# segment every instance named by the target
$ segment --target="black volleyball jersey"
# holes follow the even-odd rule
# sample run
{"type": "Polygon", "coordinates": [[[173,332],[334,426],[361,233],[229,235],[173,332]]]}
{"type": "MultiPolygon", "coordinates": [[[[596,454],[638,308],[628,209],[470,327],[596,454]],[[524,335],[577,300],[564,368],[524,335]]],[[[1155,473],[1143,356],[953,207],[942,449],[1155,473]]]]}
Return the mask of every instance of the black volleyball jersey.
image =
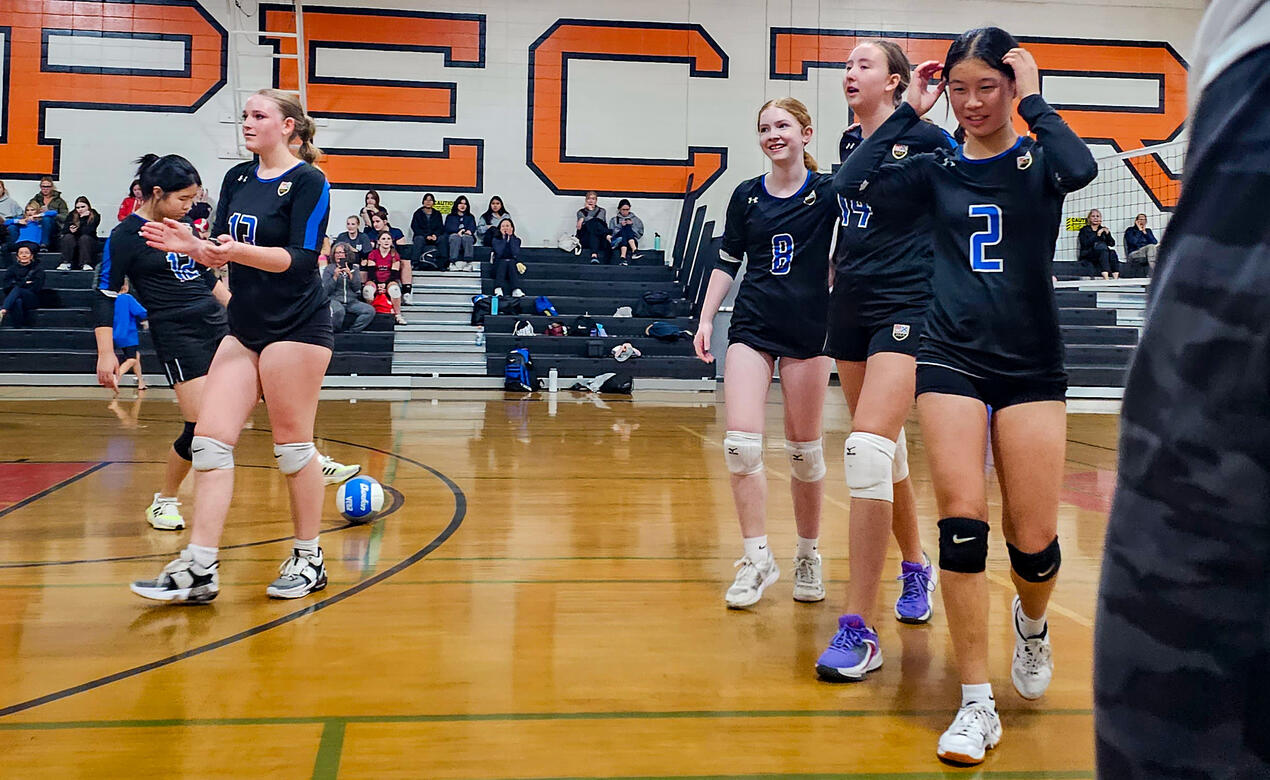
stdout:
{"type": "Polygon", "coordinates": [[[137,213],[133,213],[120,222],[112,231],[105,243],[95,289],[102,294],[95,296],[93,308],[96,327],[107,327],[113,324],[114,300],[126,277],[130,283],[132,292],[146,309],[150,320],[155,323],[179,319],[220,305],[211,292],[217,280],[210,269],[199,265],[187,256],[155,249],[149,246],[139,232],[146,220],[137,213]]]}
{"type": "Polygon", "coordinates": [[[229,234],[236,240],[258,246],[285,248],[291,256],[291,266],[282,272],[270,272],[240,264],[232,266],[230,278],[232,295],[228,309],[231,332],[254,342],[272,340],[283,336],[312,317],[327,302],[317,272],[318,252],[325,236],[329,213],[329,185],[323,173],[311,164],[301,162],[279,176],[268,179],[259,178],[257,161],[249,161],[231,168],[224,178],[216,214],[214,235],[229,234]]]}
{"type": "MultiPolygon", "coordinates": [[[[840,218],[834,254],[834,288],[845,287],[864,306],[883,309],[925,304],[930,295],[930,279],[932,274],[930,220],[927,212],[913,210],[907,203],[881,200],[871,203],[838,195],[840,218]]],[[[956,149],[956,144],[947,133],[935,125],[923,121],[910,125],[885,151],[886,162],[898,161],[917,154],[956,149]]],[[[863,141],[857,128],[844,132],[840,147],[843,163],[863,141]]]]}
{"type": "Polygon", "coordinates": [[[735,278],[744,257],[748,263],[735,303],[733,323],[739,318],[779,330],[818,329],[822,341],[827,314],[829,251],[837,206],[832,176],[809,171],[803,188],[788,198],[777,198],[767,192],[763,176],[744,181],[735,188],[728,206],[719,259],[716,266],[735,278]]]}
{"type": "Polygon", "coordinates": [[[920,119],[905,103],[841,166],[834,180],[843,196],[871,203],[902,203],[914,213],[931,212],[934,259],[933,301],[928,311],[919,362],[935,362],[975,375],[990,374],[1015,378],[1062,375],[1064,354],[1051,278],[1051,266],[1065,195],[1086,186],[1097,175],[1097,166],[1087,146],[1038,94],[1020,101],[1018,110],[1038,139],[1022,136],[1012,148],[990,159],[966,159],[963,150],[906,156],[902,161],[887,160],[889,149],[920,119]]]}

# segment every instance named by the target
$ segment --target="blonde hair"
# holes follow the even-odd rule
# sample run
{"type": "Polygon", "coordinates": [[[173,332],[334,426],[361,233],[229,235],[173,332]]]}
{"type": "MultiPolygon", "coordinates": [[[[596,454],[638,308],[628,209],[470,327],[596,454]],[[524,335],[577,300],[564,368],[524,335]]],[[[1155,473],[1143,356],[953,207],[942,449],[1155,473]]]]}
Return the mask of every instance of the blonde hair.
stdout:
{"type": "MultiPolygon", "coordinates": [[[[756,125],[761,122],[762,113],[769,108],[780,108],[792,115],[802,128],[808,128],[812,126],[811,118],[808,110],[802,102],[792,97],[783,97],[769,100],[759,108],[756,125]]],[[[818,164],[812,155],[804,148],[803,159],[805,167],[812,172],[818,172],[818,164]]]]}
{"type": "Polygon", "coordinates": [[[278,90],[266,88],[258,90],[255,94],[269,99],[277,105],[284,118],[294,119],[295,127],[290,140],[300,142],[298,156],[307,163],[315,163],[322,154],[322,150],[312,143],[315,133],[315,123],[305,112],[298,99],[292,94],[278,90]]]}

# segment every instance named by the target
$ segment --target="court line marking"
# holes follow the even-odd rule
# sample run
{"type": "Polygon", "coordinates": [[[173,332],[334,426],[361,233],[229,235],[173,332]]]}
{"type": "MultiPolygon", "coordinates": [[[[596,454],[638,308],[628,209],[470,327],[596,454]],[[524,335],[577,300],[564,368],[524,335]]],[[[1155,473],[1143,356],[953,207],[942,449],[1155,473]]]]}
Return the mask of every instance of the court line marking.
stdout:
{"type": "MultiPolygon", "coordinates": [[[[109,465],[111,461],[104,461],[88,467],[83,471],[0,510],[0,518],[39,500],[96,472],[109,465]]],[[[85,461],[65,461],[76,463],[82,463],[85,461]]]]}
{"type": "Polygon", "coordinates": [[[338,776],[344,738],[346,722],[337,718],[325,721],[311,777],[315,780],[335,780],[338,776]]]}
{"type": "Polygon", "coordinates": [[[563,777],[537,777],[533,780],[666,780],[670,778],[677,780],[782,780],[791,778],[795,780],[852,780],[856,778],[867,778],[871,780],[944,780],[970,768],[974,772],[965,774],[966,778],[997,778],[1001,780],[1082,780],[1096,777],[1092,770],[986,770],[976,767],[969,768],[950,766],[946,771],[924,771],[900,773],[879,773],[870,771],[850,773],[773,773],[710,775],[605,776],[601,778],[581,776],[563,777]]]}
{"type": "MultiPolygon", "coordinates": [[[[215,641],[153,661],[18,703],[0,708],[0,718],[85,692],[227,646],[297,620],[339,603],[408,568],[436,549],[458,530],[466,516],[467,498],[459,486],[443,473],[414,459],[367,445],[339,442],[400,459],[424,469],[439,479],[452,492],[455,502],[455,509],[449,524],[426,546],[397,564],[341,592],[288,614],[215,641]]],[[[151,607],[155,609],[174,608],[168,605],[151,607]]]]}
{"type": "MultiPolygon", "coordinates": [[[[1061,605],[1051,597],[1047,605],[1048,610],[1061,615],[1069,619],[1087,629],[1093,630],[1093,620],[1076,611],[1061,605]]],[[[1013,582],[1009,579],[989,572],[985,572],[988,581],[1011,590],[1015,587],[1013,582]]],[[[823,500],[836,506],[849,513],[850,509],[849,504],[843,502],[822,489],[823,500]]],[[[721,448],[723,444],[713,441],[702,434],[680,423],[677,427],[699,438],[708,444],[721,448]]],[[[776,468],[766,467],[766,470],[784,479],[790,479],[789,474],[776,468]]]]}

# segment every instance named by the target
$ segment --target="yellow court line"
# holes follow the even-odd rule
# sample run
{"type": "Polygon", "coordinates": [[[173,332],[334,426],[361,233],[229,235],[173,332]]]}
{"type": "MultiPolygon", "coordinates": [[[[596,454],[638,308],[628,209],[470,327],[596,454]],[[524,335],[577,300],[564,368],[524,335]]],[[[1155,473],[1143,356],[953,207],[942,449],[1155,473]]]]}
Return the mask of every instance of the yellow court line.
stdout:
{"type": "MultiPolygon", "coordinates": [[[[1078,612],[1062,605],[1051,598],[1048,604],[1049,610],[1061,615],[1088,629],[1093,630],[1093,620],[1078,612]]],[[[722,444],[712,440],[700,433],[680,423],[677,427],[713,446],[721,448],[722,444]]],[[[985,572],[988,580],[993,583],[1010,589],[1014,589],[1014,583],[1009,579],[990,573],[985,572]]],[[[850,509],[849,505],[823,491],[823,500],[831,503],[849,513],[850,509]]],[[[764,466],[766,470],[784,479],[790,479],[789,474],[778,469],[764,466]]]]}

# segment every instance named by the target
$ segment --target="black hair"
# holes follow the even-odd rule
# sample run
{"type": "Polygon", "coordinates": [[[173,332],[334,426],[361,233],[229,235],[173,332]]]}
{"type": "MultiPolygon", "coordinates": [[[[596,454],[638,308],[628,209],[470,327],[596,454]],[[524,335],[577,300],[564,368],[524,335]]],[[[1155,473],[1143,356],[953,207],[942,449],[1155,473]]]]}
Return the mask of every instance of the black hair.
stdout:
{"type": "Polygon", "coordinates": [[[511,217],[506,216],[499,220],[498,227],[501,235],[501,225],[503,221],[510,223],[513,229],[513,235],[515,232],[515,224],[511,217]]]}
{"type": "Polygon", "coordinates": [[[483,221],[488,222],[495,214],[492,209],[493,201],[497,200],[500,204],[501,210],[498,215],[500,216],[507,213],[505,203],[500,196],[495,195],[491,197],[489,205],[486,212],[482,216],[483,221]]]}
{"type": "Polygon", "coordinates": [[[1013,69],[1002,61],[1004,57],[1010,50],[1019,46],[1017,40],[1009,33],[999,27],[984,27],[970,30],[957,37],[950,46],[944,59],[943,78],[947,81],[954,66],[959,62],[966,59],[979,59],[1011,80],[1015,78],[1013,69]]]}
{"type": "Polygon", "coordinates": [[[460,195],[453,201],[451,213],[457,212],[457,206],[460,201],[466,206],[465,214],[471,214],[471,207],[470,202],[465,195],[460,195]]]}
{"type": "Polygon", "coordinates": [[[134,188],[140,187],[140,180],[135,178],[129,186],[127,196],[132,198],[134,188]]]}
{"type": "Polygon", "coordinates": [[[153,196],[154,187],[158,187],[164,193],[176,192],[192,186],[202,186],[202,181],[196,168],[186,158],[173,154],[161,156],[153,154],[147,154],[135,161],[138,165],[137,176],[142,188],[143,200],[149,201],[153,196]]]}
{"type": "Polygon", "coordinates": [[[631,206],[630,200],[624,198],[619,201],[618,206],[618,210],[624,206],[629,207],[631,206]]]}
{"type": "Polygon", "coordinates": [[[431,197],[435,204],[435,196],[430,192],[424,194],[421,200],[421,206],[425,200],[431,197]]]}

